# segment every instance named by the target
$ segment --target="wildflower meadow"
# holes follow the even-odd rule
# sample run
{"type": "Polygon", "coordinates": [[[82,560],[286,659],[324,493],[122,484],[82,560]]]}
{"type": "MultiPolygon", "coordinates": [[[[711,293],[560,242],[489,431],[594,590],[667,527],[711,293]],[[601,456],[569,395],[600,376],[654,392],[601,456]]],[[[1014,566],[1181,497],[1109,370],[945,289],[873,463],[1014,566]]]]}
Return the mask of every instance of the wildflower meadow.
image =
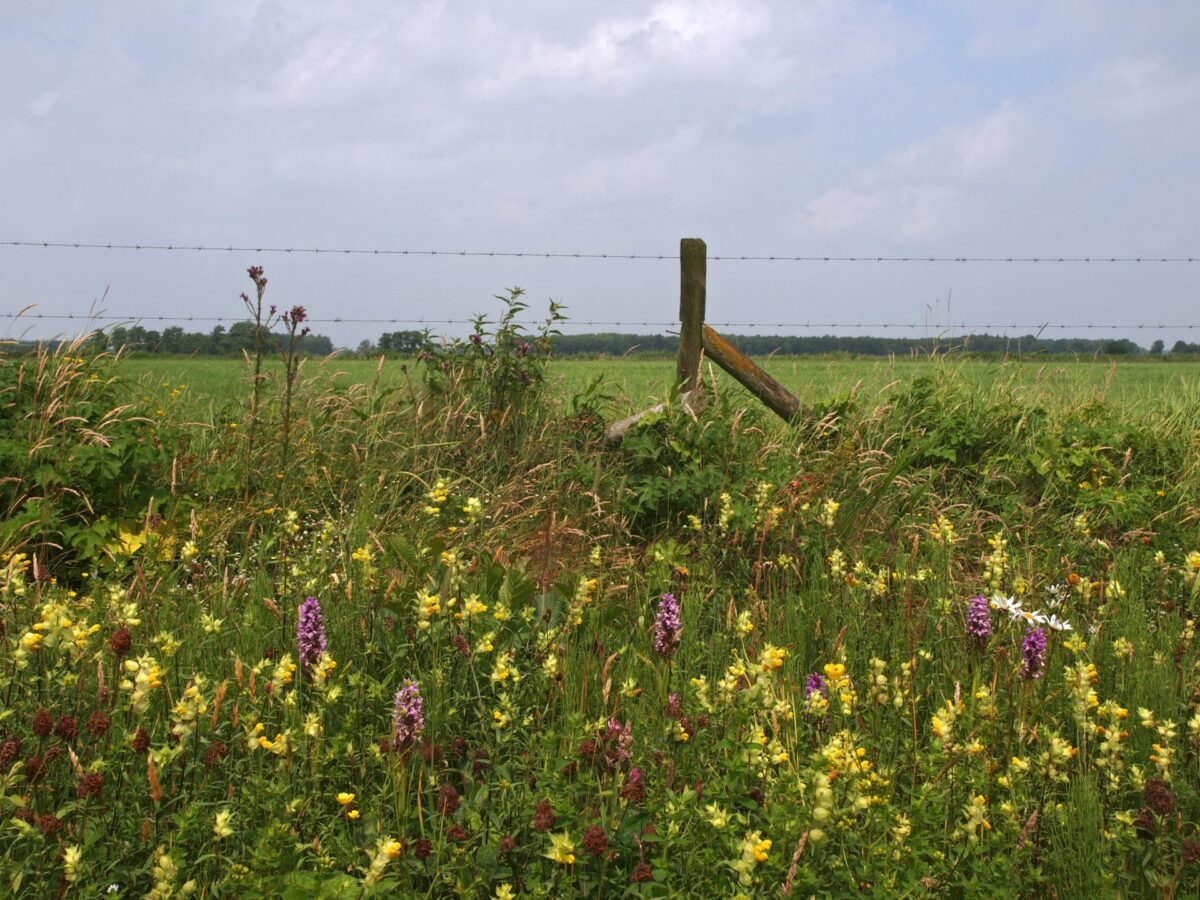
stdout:
{"type": "MultiPolygon", "coordinates": [[[[554,306],[538,334],[516,324],[525,302],[513,291],[499,320],[349,383],[295,352],[306,310],[282,312],[282,358],[259,349],[242,373],[250,389],[201,395],[170,367],[135,378],[121,354],[94,334],[0,362],[0,894],[16,897],[767,897],[1179,897],[1200,892],[1200,526],[1200,390],[1185,377],[1168,397],[1135,406],[1114,402],[1101,387],[1069,395],[1070,368],[1032,393],[1017,384],[1025,363],[997,362],[986,387],[965,377],[953,359],[932,360],[880,391],[825,394],[787,427],[724,382],[710,378],[702,410],[673,402],[663,362],[665,406],[608,447],[602,434],[619,401],[598,377],[570,392],[556,388],[548,338],[563,314],[554,306]]],[[[273,326],[262,269],[253,270],[258,329],[273,326]]]]}

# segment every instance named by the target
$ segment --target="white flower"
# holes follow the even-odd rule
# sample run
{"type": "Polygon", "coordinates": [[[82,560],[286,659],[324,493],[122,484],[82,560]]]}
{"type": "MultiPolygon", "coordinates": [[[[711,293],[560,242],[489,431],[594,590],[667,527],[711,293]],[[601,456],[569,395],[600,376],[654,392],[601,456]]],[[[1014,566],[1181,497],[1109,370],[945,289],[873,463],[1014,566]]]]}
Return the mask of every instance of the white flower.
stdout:
{"type": "Polygon", "coordinates": [[[1059,619],[1057,616],[1052,614],[1048,618],[1045,623],[1047,626],[1056,631],[1073,631],[1072,626],[1068,621],[1059,619]]]}
{"type": "Polygon", "coordinates": [[[1048,617],[1040,611],[1034,611],[1024,610],[1019,614],[1028,623],[1033,623],[1039,625],[1046,625],[1048,622],[1048,617]]]}
{"type": "Polygon", "coordinates": [[[1019,618],[1022,614],[1022,607],[1021,602],[1010,596],[996,595],[990,600],[992,608],[1007,613],[1014,618],[1019,618]]]}

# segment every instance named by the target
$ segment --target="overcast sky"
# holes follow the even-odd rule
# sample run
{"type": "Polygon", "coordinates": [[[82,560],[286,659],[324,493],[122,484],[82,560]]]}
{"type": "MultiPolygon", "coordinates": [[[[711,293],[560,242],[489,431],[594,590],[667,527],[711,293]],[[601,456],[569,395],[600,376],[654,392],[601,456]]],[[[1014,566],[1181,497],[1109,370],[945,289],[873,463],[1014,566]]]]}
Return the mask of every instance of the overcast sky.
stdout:
{"type": "MultiPolygon", "coordinates": [[[[705,237],[711,254],[981,256],[1200,256],[1200,4],[1192,0],[1041,2],[656,2],[339,2],[335,0],[95,2],[0,0],[0,240],[675,254],[681,236],[705,237]]],[[[107,291],[108,314],[239,315],[248,264],[267,268],[270,302],[305,305],[314,317],[456,318],[497,309],[492,295],[511,285],[523,285],[536,312],[555,298],[578,320],[671,320],[678,310],[678,263],[494,258],[345,257],[0,248],[0,314],[36,304],[38,313],[83,314],[107,291]]],[[[1200,323],[1200,264],[1055,265],[709,262],[708,319],[715,322],[1200,323]]],[[[342,345],[406,325],[318,325],[342,345]]],[[[1200,331],[1127,331],[1146,346],[1155,338],[1200,340],[1200,331]]],[[[49,321],[33,329],[40,336],[71,327],[49,321]]]]}

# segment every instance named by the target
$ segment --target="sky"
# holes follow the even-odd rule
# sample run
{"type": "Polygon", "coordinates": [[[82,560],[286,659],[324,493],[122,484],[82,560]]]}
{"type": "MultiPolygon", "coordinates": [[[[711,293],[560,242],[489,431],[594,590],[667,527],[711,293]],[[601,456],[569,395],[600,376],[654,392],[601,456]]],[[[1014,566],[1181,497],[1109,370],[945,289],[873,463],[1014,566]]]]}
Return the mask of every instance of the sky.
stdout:
{"type": "MultiPolygon", "coordinates": [[[[748,0],[404,2],[397,0],[250,0],[79,2],[0,0],[0,241],[221,245],[225,246],[676,254],[681,237],[703,237],[711,256],[1200,257],[1200,6],[1194,0],[900,3],[748,0]]],[[[240,316],[249,265],[266,268],[269,302],[324,318],[460,319],[499,312],[494,295],[521,285],[535,317],[557,300],[575,321],[671,322],[679,314],[677,261],[45,249],[0,245],[0,313],[66,314],[240,316]]],[[[1200,264],[742,262],[708,261],[708,321],[773,323],[758,333],[954,334],[971,325],[1200,324],[1200,264]],[[912,332],[870,326],[917,323],[912,332]]],[[[1141,342],[1200,339],[1200,329],[1050,329],[1047,336],[1127,336],[1141,342]]],[[[413,325],[341,322],[314,326],[344,347],[413,325]]],[[[71,332],[78,321],[0,318],[0,337],[71,332]]],[[[669,327],[567,325],[566,330],[669,331],[669,327]]]]}

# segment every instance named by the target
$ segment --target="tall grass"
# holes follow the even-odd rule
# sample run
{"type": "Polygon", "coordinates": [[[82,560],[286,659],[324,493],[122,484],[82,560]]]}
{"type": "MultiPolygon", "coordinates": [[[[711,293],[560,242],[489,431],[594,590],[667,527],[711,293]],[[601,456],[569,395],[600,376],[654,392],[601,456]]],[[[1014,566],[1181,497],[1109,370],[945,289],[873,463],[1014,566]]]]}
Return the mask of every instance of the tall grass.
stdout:
{"type": "MultiPolygon", "coordinates": [[[[90,412],[99,358],[47,348],[7,370],[6,399],[23,453],[64,459],[115,431],[171,449],[167,466],[137,470],[151,498],[112,512],[127,538],[47,549],[12,529],[0,573],[5,645],[0,667],[1,882],[12,895],[89,894],[350,896],[374,893],[435,896],[777,895],[1185,896],[1198,890],[1196,615],[1197,396],[1127,405],[1088,385],[1063,404],[1060,383],[1003,368],[985,382],[948,362],[887,388],[823,397],[790,429],[771,421],[717,381],[699,417],[673,406],[643,422],[618,449],[602,446],[602,420],[617,413],[594,392],[569,402],[469,346],[348,381],[335,360],[295,376],[285,439],[282,412],[190,400],[177,384],[114,382],[118,420],[90,412]],[[1051,630],[1044,668],[1023,678],[1029,623],[993,607],[984,640],[966,633],[966,600],[979,593],[1070,621],[1072,631],[1051,630]],[[327,646],[305,667],[294,612],[307,595],[319,598],[327,646]],[[680,600],[680,646],[656,652],[656,620],[667,592],[680,600]],[[417,684],[424,726],[415,734],[393,721],[395,695],[417,684]],[[284,478],[244,496],[249,466],[284,478]],[[252,418],[262,424],[252,461],[244,455],[252,418]]],[[[8,503],[10,522],[36,497],[29,464],[8,503]]]]}

